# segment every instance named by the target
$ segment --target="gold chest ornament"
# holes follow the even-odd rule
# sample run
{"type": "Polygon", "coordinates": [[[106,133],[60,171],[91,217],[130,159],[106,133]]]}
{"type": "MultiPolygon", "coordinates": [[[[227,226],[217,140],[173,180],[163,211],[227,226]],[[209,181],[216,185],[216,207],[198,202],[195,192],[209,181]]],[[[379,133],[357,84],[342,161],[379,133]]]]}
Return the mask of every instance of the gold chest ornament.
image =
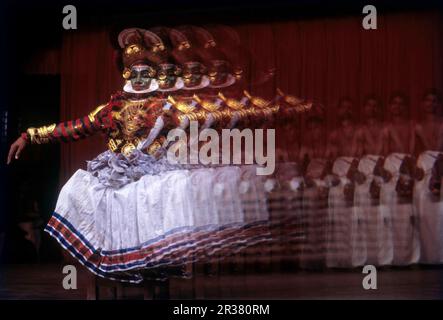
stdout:
{"type": "Polygon", "coordinates": [[[111,151],[116,152],[120,149],[121,153],[127,156],[134,150],[141,141],[144,138],[149,134],[149,129],[146,124],[146,113],[148,112],[146,104],[148,100],[131,101],[126,101],[120,111],[112,111],[112,116],[115,122],[117,122],[120,129],[111,133],[111,137],[108,142],[108,146],[111,151]],[[141,130],[145,131],[140,135],[141,130]]]}

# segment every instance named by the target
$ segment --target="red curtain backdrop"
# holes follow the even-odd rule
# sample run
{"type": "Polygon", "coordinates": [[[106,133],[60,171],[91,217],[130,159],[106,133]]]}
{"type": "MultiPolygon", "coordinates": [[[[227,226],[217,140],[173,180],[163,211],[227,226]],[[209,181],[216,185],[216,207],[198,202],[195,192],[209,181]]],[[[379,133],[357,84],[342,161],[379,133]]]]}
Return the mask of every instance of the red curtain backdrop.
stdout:
{"type": "MultiPolygon", "coordinates": [[[[419,12],[378,15],[378,30],[364,30],[361,25],[362,17],[341,17],[235,25],[241,36],[243,43],[256,56],[251,64],[254,70],[263,70],[270,66],[276,66],[277,74],[271,85],[271,92],[277,86],[286,92],[321,102],[327,107],[328,127],[334,124],[336,105],[340,97],[347,96],[353,99],[358,114],[364,97],[369,94],[377,94],[385,104],[391,92],[400,90],[410,96],[410,114],[415,120],[419,116],[418,107],[423,91],[431,87],[443,89],[443,49],[442,14],[433,12],[419,12]]],[[[98,105],[107,101],[112,93],[122,88],[123,81],[116,67],[108,29],[84,30],[75,30],[64,33],[59,59],[43,59],[38,63],[45,64],[55,60],[60,65],[61,83],[61,120],[71,119],[85,115],[98,105]]],[[[87,161],[106,149],[103,137],[95,137],[88,140],[62,145],[62,181],[66,180],[77,168],[84,168],[87,161]]],[[[285,132],[278,132],[277,139],[285,139],[285,132]]],[[[38,70],[54,70],[54,67],[41,66],[38,70]]]]}
{"type": "MultiPolygon", "coordinates": [[[[60,114],[61,120],[74,119],[87,115],[98,106],[108,101],[111,94],[122,88],[122,79],[115,63],[113,48],[110,42],[108,30],[81,30],[72,33],[67,32],[63,39],[61,54],[61,110],[60,114]]],[[[99,135],[73,143],[63,143],[61,150],[61,182],[65,181],[79,168],[85,168],[87,160],[91,160],[99,153],[107,149],[105,139],[99,135]]]]}

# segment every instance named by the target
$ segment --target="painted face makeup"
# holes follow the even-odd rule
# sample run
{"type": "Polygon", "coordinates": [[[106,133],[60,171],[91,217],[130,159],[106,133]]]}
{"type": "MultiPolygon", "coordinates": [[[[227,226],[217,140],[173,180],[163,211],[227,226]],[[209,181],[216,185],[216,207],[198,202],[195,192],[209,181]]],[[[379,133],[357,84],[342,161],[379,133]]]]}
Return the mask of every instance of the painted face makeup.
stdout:
{"type": "Polygon", "coordinates": [[[226,61],[222,60],[212,60],[211,62],[211,66],[209,67],[209,71],[208,73],[211,85],[217,86],[226,83],[229,74],[228,71],[228,64],[226,61]]]}
{"type": "Polygon", "coordinates": [[[205,71],[205,67],[199,62],[186,62],[183,66],[183,72],[182,79],[183,77],[184,86],[187,88],[192,88],[197,87],[201,84],[205,71]]]}
{"type": "Polygon", "coordinates": [[[174,88],[175,85],[177,81],[178,76],[180,75],[181,71],[176,65],[167,63],[162,63],[164,64],[159,64],[158,68],[157,77],[160,90],[161,89],[169,89],[174,88]]]}
{"type": "Polygon", "coordinates": [[[132,88],[135,91],[143,91],[149,89],[151,84],[152,79],[155,75],[155,70],[151,67],[147,65],[134,65],[131,69],[131,74],[129,78],[130,82],[131,82],[132,88]]]}

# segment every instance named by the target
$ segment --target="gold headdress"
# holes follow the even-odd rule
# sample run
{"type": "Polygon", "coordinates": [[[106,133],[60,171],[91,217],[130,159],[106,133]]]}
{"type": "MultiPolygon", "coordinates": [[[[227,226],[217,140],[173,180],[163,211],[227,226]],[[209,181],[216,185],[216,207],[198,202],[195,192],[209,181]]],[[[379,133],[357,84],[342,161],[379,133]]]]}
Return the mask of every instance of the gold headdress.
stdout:
{"type": "MultiPolygon", "coordinates": [[[[138,28],[128,28],[119,33],[118,40],[119,45],[122,50],[122,57],[124,68],[122,75],[124,79],[128,79],[130,75],[130,67],[137,63],[144,63],[150,65],[154,65],[158,63],[159,60],[158,55],[162,53],[165,49],[163,43],[159,37],[153,33],[144,29],[138,28]]],[[[155,76],[155,69],[151,66],[150,74],[151,78],[155,76]]]]}

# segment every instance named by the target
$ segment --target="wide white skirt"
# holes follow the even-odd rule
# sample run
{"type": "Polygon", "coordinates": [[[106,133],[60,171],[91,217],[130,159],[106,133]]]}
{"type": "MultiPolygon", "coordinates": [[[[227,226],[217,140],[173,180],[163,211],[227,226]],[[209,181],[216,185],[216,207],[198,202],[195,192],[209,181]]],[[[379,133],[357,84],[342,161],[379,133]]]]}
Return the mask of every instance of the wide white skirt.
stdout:
{"type": "Polygon", "coordinates": [[[351,183],[346,177],[349,169],[354,158],[344,157],[340,157],[335,161],[331,172],[338,177],[339,181],[338,185],[331,187],[329,191],[328,202],[327,244],[327,250],[326,263],[327,267],[348,268],[356,266],[360,264],[359,257],[353,255],[354,251],[352,246],[357,244],[357,237],[359,225],[354,212],[354,205],[347,203],[345,196],[345,190],[346,184],[351,183]]]}
{"type": "Polygon", "coordinates": [[[393,175],[390,181],[382,185],[380,199],[380,207],[383,218],[386,224],[385,241],[383,241],[383,245],[385,253],[385,260],[383,264],[391,264],[397,266],[401,266],[413,264],[418,262],[420,255],[420,248],[418,228],[418,216],[413,208],[412,201],[407,203],[401,203],[397,194],[396,185],[400,176],[400,167],[403,160],[407,155],[403,154],[395,153],[388,156],[385,161],[384,168],[393,175]],[[389,240],[392,239],[392,244],[389,240]]]}
{"type": "Polygon", "coordinates": [[[439,152],[433,151],[426,151],[419,156],[417,163],[424,171],[424,178],[420,181],[416,182],[414,188],[414,207],[419,217],[421,253],[420,262],[427,264],[438,264],[443,263],[443,204],[441,195],[437,198],[430,193],[429,184],[433,167],[439,152]]]}
{"type": "Polygon", "coordinates": [[[152,175],[146,174],[139,179],[118,188],[109,187],[100,182],[98,177],[87,171],[79,170],[71,177],[61,190],[54,213],[45,230],[58,240],[60,244],[89,269],[97,275],[116,280],[135,282],[141,282],[148,272],[161,279],[162,270],[173,267],[179,267],[195,261],[202,261],[206,262],[233,254],[246,247],[269,240],[266,214],[245,216],[238,188],[241,180],[241,168],[237,166],[225,166],[213,168],[171,170],[152,175]]]}

